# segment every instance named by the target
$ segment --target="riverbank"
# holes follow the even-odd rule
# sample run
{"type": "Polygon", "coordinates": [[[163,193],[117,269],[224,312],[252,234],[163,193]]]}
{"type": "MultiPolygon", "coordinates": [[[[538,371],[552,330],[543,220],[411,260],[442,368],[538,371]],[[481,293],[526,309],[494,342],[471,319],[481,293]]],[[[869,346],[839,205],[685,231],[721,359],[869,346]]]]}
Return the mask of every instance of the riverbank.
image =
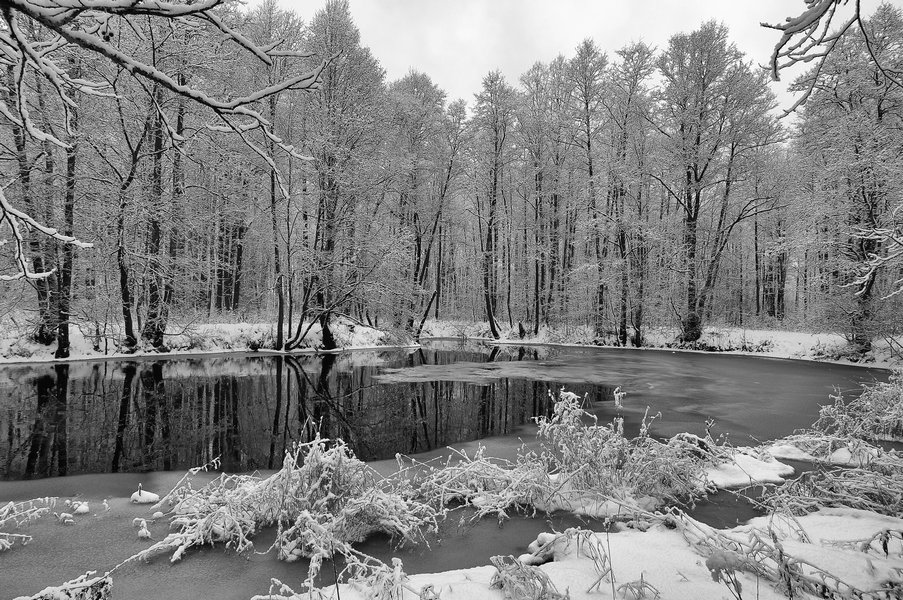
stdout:
{"type": "MultiPolygon", "coordinates": [[[[272,350],[275,338],[274,326],[270,323],[214,323],[173,325],[165,337],[167,352],[160,352],[150,347],[140,346],[133,352],[121,352],[114,340],[89,334],[76,327],[70,333],[70,356],[66,359],[54,358],[55,345],[44,346],[29,338],[28,329],[6,322],[0,328],[0,364],[5,364],[136,358],[202,356],[236,353],[286,354],[272,350]]],[[[338,348],[334,351],[323,350],[322,333],[319,324],[314,323],[292,354],[310,354],[390,347],[408,347],[412,342],[394,336],[388,332],[361,325],[346,319],[335,319],[330,326],[338,348]]]]}
{"type": "Polygon", "coordinates": [[[499,339],[492,338],[488,322],[426,321],[422,338],[447,338],[452,337],[483,340],[488,343],[503,345],[544,345],[635,349],[664,349],[678,351],[720,353],[812,361],[890,369],[903,367],[903,338],[881,338],[873,341],[872,349],[863,355],[852,351],[843,335],[829,332],[805,332],[717,326],[705,326],[701,339],[691,344],[677,342],[679,332],[677,328],[659,327],[646,329],[643,333],[643,346],[639,348],[618,346],[613,340],[596,340],[591,327],[576,327],[565,329],[541,328],[537,335],[527,331],[522,338],[516,328],[504,328],[499,339]]]}
{"type": "MultiPolygon", "coordinates": [[[[537,335],[527,332],[522,338],[517,329],[503,329],[499,339],[492,338],[487,322],[427,320],[420,340],[454,338],[500,345],[588,347],[634,349],[661,349],[686,352],[720,353],[812,361],[890,369],[903,367],[903,338],[876,339],[871,350],[863,355],[853,352],[842,335],[828,332],[807,332],[710,326],[705,328],[701,339],[691,344],[678,343],[678,329],[661,327],[644,330],[643,347],[619,346],[611,340],[597,340],[590,327],[541,328],[537,335]]],[[[72,331],[69,361],[107,359],[122,359],[165,356],[174,357],[214,355],[241,352],[257,352],[263,354],[285,354],[272,350],[275,336],[273,323],[239,323],[174,324],[165,336],[168,352],[162,353],[147,346],[130,353],[119,351],[114,339],[93,335],[74,327],[72,331]]],[[[368,327],[344,318],[333,320],[331,329],[339,348],[331,351],[323,351],[322,334],[319,324],[313,324],[303,340],[290,354],[310,354],[381,348],[416,348],[420,346],[404,334],[368,327]]],[[[56,345],[44,346],[28,339],[28,329],[8,321],[0,324],[0,364],[7,364],[61,361],[53,356],[56,345]]]]}

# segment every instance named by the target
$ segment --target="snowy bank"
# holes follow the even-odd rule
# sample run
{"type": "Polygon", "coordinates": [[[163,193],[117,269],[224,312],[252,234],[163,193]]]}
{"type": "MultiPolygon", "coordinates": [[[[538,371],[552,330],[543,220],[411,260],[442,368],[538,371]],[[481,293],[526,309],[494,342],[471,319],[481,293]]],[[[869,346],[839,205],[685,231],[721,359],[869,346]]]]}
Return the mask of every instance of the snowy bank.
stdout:
{"type": "MultiPolygon", "coordinates": [[[[407,576],[400,561],[376,581],[360,581],[323,588],[319,597],[364,600],[380,597],[441,598],[445,600],[495,600],[505,598],[581,599],[604,598],[666,598],[670,600],[689,600],[746,596],[764,599],[788,598],[788,585],[794,598],[836,593],[833,597],[895,597],[903,580],[900,538],[891,538],[885,548],[883,533],[903,529],[903,520],[852,510],[828,509],[792,520],[779,516],[755,518],[745,525],[725,530],[712,529],[678,512],[671,515],[647,515],[650,521],[633,521],[630,527],[616,525],[610,533],[571,529],[561,533],[544,533],[528,546],[533,551],[518,558],[502,555],[492,558],[492,566],[407,576]],[[756,547],[753,554],[744,554],[742,550],[756,547]]],[[[278,584],[269,593],[256,596],[251,600],[301,600],[309,595],[278,584]]]]}
{"type": "MultiPolygon", "coordinates": [[[[231,352],[263,352],[274,353],[275,328],[272,323],[208,323],[184,325],[171,324],[165,337],[168,352],[162,354],[150,347],[139,347],[134,353],[121,352],[112,340],[105,340],[75,327],[70,332],[70,357],[66,360],[82,360],[152,356],[172,356],[217,354],[231,352]]],[[[27,328],[16,327],[8,324],[0,328],[0,364],[9,363],[54,361],[55,344],[46,347],[30,339],[27,328]]],[[[399,340],[387,332],[362,325],[343,318],[336,318],[331,323],[331,330],[338,346],[336,351],[394,346],[399,345],[399,340]]],[[[315,322],[293,353],[305,353],[322,352],[322,332],[319,324],[315,322]]],[[[409,341],[401,340],[401,346],[410,345],[409,341]]]]}
{"type": "MultiPolygon", "coordinates": [[[[686,344],[677,342],[679,329],[663,327],[646,329],[643,333],[643,348],[685,351],[714,352],[827,362],[882,368],[900,367],[903,362],[885,339],[874,339],[872,350],[864,355],[852,353],[844,336],[834,333],[754,329],[709,326],[704,328],[702,337],[697,342],[686,344]]],[[[570,327],[565,329],[542,327],[536,335],[529,331],[522,339],[517,329],[503,328],[500,340],[494,340],[491,336],[488,322],[441,321],[427,320],[421,338],[457,338],[480,339],[491,343],[507,345],[539,345],[586,346],[610,348],[621,348],[614,339],[597,339],[591,327],[570,327]]],[[[897,348],[902,340],[894,340],[893,345],[897,348]]]]}

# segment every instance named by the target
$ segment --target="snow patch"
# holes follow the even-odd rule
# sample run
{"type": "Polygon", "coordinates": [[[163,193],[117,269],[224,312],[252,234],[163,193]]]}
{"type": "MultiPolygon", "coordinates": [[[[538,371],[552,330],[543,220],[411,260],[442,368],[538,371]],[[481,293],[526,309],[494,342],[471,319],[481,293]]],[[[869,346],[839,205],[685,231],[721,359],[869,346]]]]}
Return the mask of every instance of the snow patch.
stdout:
{"type": "Polygon", "coordinates": [[[725,488],[740,487],[763,483],[782,483],[785,477],[794,474],[793,468],[770,457],[763,460],[739,451],[734,454],[731,461],[706,469],[706,479],[718,488],[725,488]]]}

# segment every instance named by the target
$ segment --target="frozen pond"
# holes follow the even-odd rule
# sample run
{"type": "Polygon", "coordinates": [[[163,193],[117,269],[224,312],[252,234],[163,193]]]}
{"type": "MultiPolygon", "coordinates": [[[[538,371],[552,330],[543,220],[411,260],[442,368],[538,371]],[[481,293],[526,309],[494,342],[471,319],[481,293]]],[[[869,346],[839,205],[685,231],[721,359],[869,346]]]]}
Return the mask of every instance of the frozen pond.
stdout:
{"type": "Polygon", "coordinates": [[[611,392],[618,386],[628,393],[622,413],[628,432],[635,431],[644,413],[663,415],[651,427],[654,434],[666,437],[684,431],[702,433],[707,419],[715,420],[714,435],[727,433],[736,445],[778,437],[810,424],[835,388],[855,395],[861,383],[888,377],[884,371],[817,363],[736,356],[655,351],[528,347],[490,348],[480,344],[436,341],[417,351],[359,351],[335,356],[286,358],[262,355],[153,360],[81,362],[0,367],[0,479],[13,480],[93,473],[183,470],[221,455],[224,469],[231,472],[276,468],[293,440],[308,440],[317,425],[325,436],[345,438],[363,460],[379,460],[484,438],[491,445],[532,438],[531,418],[550,410],[548,391],[563,387],[592,399],[592,410],[605,423],[617,414],[611,392]]]}

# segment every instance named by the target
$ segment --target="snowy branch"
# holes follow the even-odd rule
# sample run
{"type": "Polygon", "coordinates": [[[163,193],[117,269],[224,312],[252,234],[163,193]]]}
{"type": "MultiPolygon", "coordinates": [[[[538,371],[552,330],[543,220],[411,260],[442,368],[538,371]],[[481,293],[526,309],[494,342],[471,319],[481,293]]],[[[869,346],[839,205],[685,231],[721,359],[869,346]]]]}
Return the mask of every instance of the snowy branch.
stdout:
{"type": "Polygon", "coordinates": [[[774,79],[779,81],[781,71],[799,64],[814,62],[815,68],[803,93],[791,107],[784,111],[785,116],[793,112],[808,100],[814,90],[825,61],[836,45],[852,27],[858,28],[864,38],[866,46],[873,61],[886,80],[895,85],[903,87],[903,80],[898,72],[884,67],[879,59],[875,54],[861,14],[860,0],[806,0],[807,9],[796,17],[787,17],[784,23],[777,24],[761,23],[763,27],[777,30],[783,33],[775,46],[769,62],[769,68],[774,79]],[[838,8],[851,4],[853,13],[842,22],[837,29],[832,31],[831,27],[838,19],[838,8]]]}
{"type": "Polygon", "coordinates": [[[14,243],[14,261],[17,267],[17,273],[13,275],[0,275],[0,281],[7,281],[21,279],[41,279],[50,276],[54,270],[39,272],[34,272],[30,270],[25,252],[25,236],[22,228],[33,229],[47,236],[66,244],[71,244],[83,248],[91,248],[92,244],[83,242],[74,237],[61,234],[57,229],[42,225],[30,216],[12,206],[5,196],[2,188],[0,188],[0,226],[4,223],[8,225],[12,234],[14,243]]]}
{"type": "MultiPolygon", "coordinates": [[[[287,90],[313,90],[318,88],[321,74],[327,63],[323,60],[318,66],[237,98],[217,98],[168,74],[153,64],[143,62],[114,42],[115,32],[124,26],[142,40],[141,28],[130,20],[136,17],[161,21],[173,28],[177,26],[192,30],[208,27],[249,52],[267,66],[272,66],[274,58],[302,59],[311,57],[307,53],[279,50],[280,42],[261,47],[227,25],[214,11],[225,0],[202,0],[184,3],[153,0],[5,0],[0,7],[0,67],[6,67],[15,76],[9,94],[0,99],[0,115],[38,142],[49,143],[67,149],[69,145],[32,121],[27,104],[26,75],[31,73],[51,84],[63,107],[67,133],[72,109],[76,107],[75,98],[79,93],[115,97],[115,93],[108,82],[94,82],[71,75],[58,61],[61,48],[76,47],[118,66],[146,83],[158,86],[210,109],[258,155],[268,158],[245,134],[256,129],[267,139],[289,153],[295,153],[272,132],[271,125],[252,105],[266,98],[287,90]],[[50,38],[45,40],[26,34],[46,28],[50,38]],[[235,118],[243,120],[246,124],[238,125],[235,118]]],[[[16,208],[0,193],[0,223],[8,224],[14,243],[14,259],[18,274],[0,276],[1,280],[46,278],[53,270],[37,273],[29,270],[25,247],[26,230],[31,229],[64,243],[85,247],[91,246],[42,224],[16,208]]],[[[160,106],[157,111],[172,137],[174,133],[160,106]]]]}
{"type": "MultiPolygon", "coordinates": [[[[862,294],[866,288],[875,278],[879,270],[891,265],[903,263],[903,227],[892,228],[856,229],[853,234],[858,239],[878,242],[879,246],[885,248],[885,252],[882,256],[871,252],[867,257],[864,264],[850,286],[859,288],[857,295],[862,294]]],[[[903,293],[903,277],[892,282],[892,291],[884,297],[886,299],[903,293]]]]}

